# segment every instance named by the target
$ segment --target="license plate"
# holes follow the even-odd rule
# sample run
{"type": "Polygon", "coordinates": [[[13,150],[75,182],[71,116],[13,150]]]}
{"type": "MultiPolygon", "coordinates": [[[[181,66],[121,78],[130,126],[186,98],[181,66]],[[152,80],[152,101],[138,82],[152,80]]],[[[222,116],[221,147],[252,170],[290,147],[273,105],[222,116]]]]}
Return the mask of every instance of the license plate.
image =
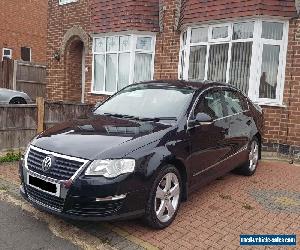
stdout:
{"type": "Polygon", "coordinates": [[[37,189],[52,195],[54,195],[58,197],[60,196],[60,185],[57,183],[52,182],[48,180],[47,179],[46,177],[38,176],[34,176],[30,174],[28,174],[27,177],[27,184],[37,189]]]}

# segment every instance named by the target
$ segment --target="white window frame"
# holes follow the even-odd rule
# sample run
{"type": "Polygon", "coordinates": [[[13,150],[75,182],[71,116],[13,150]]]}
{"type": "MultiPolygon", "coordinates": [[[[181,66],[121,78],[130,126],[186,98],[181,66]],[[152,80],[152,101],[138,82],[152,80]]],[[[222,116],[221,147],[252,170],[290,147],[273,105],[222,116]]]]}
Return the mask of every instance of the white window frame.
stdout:
{"type": "Polygon", "coordinates": [[[79,1],[77,0],[59,0],[59,5],[64,5],[75,2],[79,1]]]}
{"type": "MultiPolygon", "coordinates": [[[[31,47],[27,47],[23,46],[25,47],[21,47],[21,49],[24,48],[26,48],[30,50],[30,59],[29,57],[30,61],[29,62],[33,61],[32,60],[32,48],[31,47]]],[[[22,60],[22,56],[21,54],[21,58],[22,60]]],[[[21,53],[22,53],[22,52],[21,51],[21,53]]]]}
{"type": "Polygon", "coordinates": [[[272,18],[268,17],[261,18],[253,18],[234,20],[229,22],[205,24],[206,25],[197,25],[188,27],[182,32],[180,40],[180,47],[178,71],[178,79],[182,75],[183,80],[188,80],[189,66],[190,48],[193,46],[203,45],[207,47],[205,70],[205,76],[204,80],[207,80],[208,65],[210,46],[216,44],[222,44],[227,43],[229,44],[226,77],[226,82],[228,82],[230,73],[231,53],[232,44],[236,42],[252,42],[252,55],[250,69],[249,86],[248,95],[252,101],[260,105],[281,106],[283,105],[283,97],[285,77],[286,58],[287,52],[288,38],[289,22],[285,19],[272,18]],[[280,49],[278,70],[276,96],[276,99],[263,98],[259,98],[259,89],[261,72],[262,54],[263,46],[264,44],[279,45],[280,49]],[[262,21],[283,23],[283,36],[282,40],[274,40],[261,38],[262,32],[262,21]],[[243,23],[254,22],[254,27],[253,38],[232,40],[233,30],[233,24],[238,23],[243,23]],[[194,28],[208,28],[208,41],[206,42],[191,43],[191,30],[194,28]],[[212,39],[212,29],[213,27],[229,26],[229,38],[212,39]],[[183,72],[181,72],[181,56],[184,49],[185,54],[183,72]],[[186,46],[183,42],[183,33],[187,32],[186,46]]]}
{"type": "Polygon", "coordinates": [[[12,51],[13,53],[12,49],[8,48],[3,48],[2,51],[2,62],[4,58],[5,57],[9,57],[7,58],[12,59],[12,51]],[[5,56],[4,53],[5,51],[9,51],[10,52],[10,56],[5,56]]]}
{"type": "MultiPolygon", "coordinates": [[[[97,35],[93,36],[93,49],[92,72],[92,76],[91,93],[93,94],[108,95],[112,95],[117,92],[118,82],[118,73],[117,73],[116,87],[116,92],[109,92],[105,90],[106,83],[104,82],[103,87],[102,91],[94,91],[95,81],[95,55],[105,55],[105,59],[104,63],[105,67],[104,72],[104,81],[105,81],[106,75],[106,66],[107,54],[117,54],[117,61],[119,61],[119,54],[126,53],[130,53],[130,60],[129,65],[130,63],[129,80],[129,85],[134,83],[134,75],[135,57],[136,53],[143,53],[152,55],[151,68],[151,79],[148,80],[153,80],[154,74],[154,61],[155,55],[156,37],[154,33],[148,34],[132,34],[121,33],[117,34],[111,34],[97,35]],[[130,36],[130,49],[122,51],[115,51],[95,52],[95,40],[101,38],[113,37],[114,36],[120,37],[125,36],[130,36]],[[152,47],[150,50],[136,49],[136,46],[138,37],[147,37],[152,38],[152,47]]],[[[117,71],[118,72],[119,62],[117,67],[117,71]]]]}

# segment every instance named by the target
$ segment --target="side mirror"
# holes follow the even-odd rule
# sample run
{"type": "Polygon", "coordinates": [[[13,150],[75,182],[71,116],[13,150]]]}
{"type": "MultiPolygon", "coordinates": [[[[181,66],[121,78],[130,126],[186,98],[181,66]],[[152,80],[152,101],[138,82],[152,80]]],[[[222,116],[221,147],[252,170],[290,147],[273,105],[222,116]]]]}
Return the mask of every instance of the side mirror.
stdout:
{"type": "Polygon", "coordinates": [[[197,114],[195,119],[194,120],[190,120],[189,122],[189,126],[192,127],[199,125],[208,125],[212,124],[213,120],[213,118],[207,114],[201,112],[197,114]]]}
{"type": "Polygon", "coordinates": [[[213,118],[212,117],[205,113],[198,113],[196,116],[196,121],[202,125],[209,124],[211,124],[213,122],[213,118]]]}

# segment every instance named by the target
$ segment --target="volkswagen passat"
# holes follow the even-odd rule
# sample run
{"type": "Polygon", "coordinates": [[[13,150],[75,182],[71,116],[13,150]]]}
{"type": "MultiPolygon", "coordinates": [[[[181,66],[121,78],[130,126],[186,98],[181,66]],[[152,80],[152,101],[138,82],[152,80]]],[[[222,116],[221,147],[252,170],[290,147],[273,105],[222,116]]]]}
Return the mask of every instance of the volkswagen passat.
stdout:
{"type": "Polygon", "coordinates": [[[147,223],[156,228],[164,228],[174,220],[181,202],[187,199],[190,192],[234,169],[245,175],[252,175],[256,170],[260,154],[262,119],[261,110],[239,91],[231,86],[212,82],[193,83],[178,81],[157,81],[130,85],[117,93],[95,109],[89,119],[63,123],[40,134],[31,142],[20,164],[21,192],[24,198],[39,208],[69,218],[92,220],[109,220],[142,216],[147,223]]]}

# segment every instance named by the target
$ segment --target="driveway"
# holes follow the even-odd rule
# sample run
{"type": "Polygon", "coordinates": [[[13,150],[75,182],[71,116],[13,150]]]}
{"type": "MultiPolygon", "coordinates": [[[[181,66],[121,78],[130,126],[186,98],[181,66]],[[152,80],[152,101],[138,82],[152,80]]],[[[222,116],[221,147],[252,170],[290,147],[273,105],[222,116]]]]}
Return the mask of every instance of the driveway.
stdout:
{"type": "MultiPolygon", "coordinates": [[[[51,215],[47,215],[50,219],[55,218],[56,222],[51,223],[64,223],[67,228],[76,233],[71,237],[65,237],[74,244],[84,248],[85,239],[90,247],[93,246],[92,241],[98,240],[99,246],[103,243],[102,247],[112,247],[116,249],[239,249],[239,234],[296,234],[300,237],[300,166],[292,165],[282,162],[262,161],[255,175],[251,177],[245,177],[229,174],[213,182],[190,196],[188,202],[183,203],[176,219],[169,228],[159,231],[145,227],[140,220],[118,222],[112,223],[94,223],[67,221],[62,221],[51,215]],[[82,238],[83,232],[86,238],[82,238]]],[[[18,201],[17,186],[18,181],[16,164],[0,165],[0,191],[2,182],[5,187],[2,196],[6,196],[1,199],[9,202],[11,196],[18,201]]],[[[31,209],[30,205],[22,200],[16,205],[31,209]]],[[[38,212],[41,216],[46,213],[38,212]]]]}

